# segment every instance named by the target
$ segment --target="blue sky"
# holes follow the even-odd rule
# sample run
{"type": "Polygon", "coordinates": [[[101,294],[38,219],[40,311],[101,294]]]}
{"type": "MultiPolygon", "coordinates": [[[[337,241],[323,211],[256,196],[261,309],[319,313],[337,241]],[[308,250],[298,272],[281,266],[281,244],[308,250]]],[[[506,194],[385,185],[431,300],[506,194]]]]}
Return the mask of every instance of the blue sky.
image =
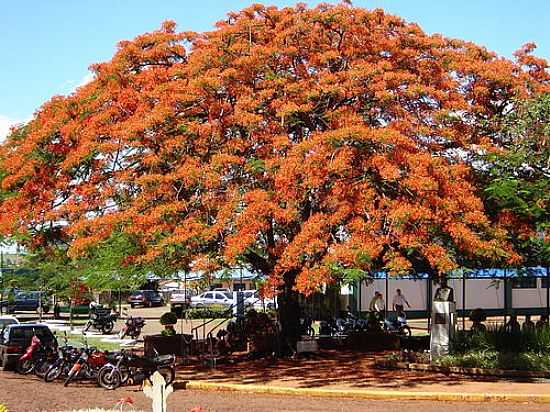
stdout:
{"type": "MultiPolygon", "coordinates": [[[[54,95],[70,93],[79,84],[86,80],[88,66],[93,63],[110,59],[119,40],[132,38],[138,34],[158,28],[163,20],[172,19],[177,22],[179,30],[208,30],[229,11],[241,9],[253,2],[247,1],[202,0],[198,1],[182,0],[51,0],[47,1],[29,0],[13,0],[4,2],[0,17],[0,139],[6,134],[9,123],[27,120],[39,106],[54,95]]],[[[550,0],[355,0],[353,5],[370,8],[380,7],[407,20],[417,22],[425,31],[473,41],[508,57],[525,42],[534,41],[539,47],[536,54],[550,59],[550,0]]],[[[263,4],[290,5],[296,2],[272,0],[263,4]]],[[[310,0],[309,5],[318,3],[310,0]]]]}

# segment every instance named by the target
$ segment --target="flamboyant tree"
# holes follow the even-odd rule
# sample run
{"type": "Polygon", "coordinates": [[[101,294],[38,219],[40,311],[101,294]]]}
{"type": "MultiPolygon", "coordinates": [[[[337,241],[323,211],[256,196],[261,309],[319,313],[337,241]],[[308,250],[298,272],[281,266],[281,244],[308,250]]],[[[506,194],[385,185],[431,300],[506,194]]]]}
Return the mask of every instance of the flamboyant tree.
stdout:
{"type": "Polygon", "coordinates": [[[92,254],[94,248],[108,247],[109,238],[123,236],[136,245],[123,264],[161,263],[175,267],[209,270],[242,262],[269,277],[271,284],[285,290],[311,291],[349,269],[368,271],[384,269],[396,274],[412,270],[443,273],[458,266],[465,257],[479,261],[516,261],[520,259],[506,240],[506,230],[489,220],[477,191],[470,161],[479,153],[499,149],[502,136],[488,120],[501,116],[517,101],[549,91],[547,63],[524,52],[515,63],[472,43],[423,33],[419,27],[380,10],[324,5],[311,9],[303,5],[279,9],[255,5],[218,22],[213,32],[176,32],[174,23],[166,22],[160,30],[121,43],[112,61],[92,66],[96,78],[68,97],[55,97],[39,109],[32,121],[11,133],[1,150],[2,190],[0,229],[4,235],[18,235],[32,246],[42,246],[54,239],[65,239],[73,256],[92,254]]]}

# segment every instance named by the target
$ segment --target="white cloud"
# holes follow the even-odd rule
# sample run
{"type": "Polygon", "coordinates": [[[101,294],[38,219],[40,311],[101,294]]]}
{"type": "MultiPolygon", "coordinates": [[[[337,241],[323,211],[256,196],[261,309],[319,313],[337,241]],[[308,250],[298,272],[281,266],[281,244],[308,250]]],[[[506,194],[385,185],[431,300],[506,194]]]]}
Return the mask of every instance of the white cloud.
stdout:
{"type": "Polygon", "coordinates": [[[77,81],[75,80],[68,80],[64,82],[62,86],[63,92],[69,94],[73,92],[78,88],[85,85],[93,80],[94,80],[94,74],[91,72],[87,72],[87,74],[77,81]]]}
{"type": "Polygon", "coordinates": [[[20,123],[20,121],[18,120],[12,119],[6,116],[0,114],[0,142],[4,141],[10,131],[10,127],[16,124],[20,123]]]}
{"type": "Polygon", "coordinates": [[[88,83],[94,80],[94,75],[92,72],[88,72],[80,81],[77,85],[76,88],[83,86],[88,83]]]}

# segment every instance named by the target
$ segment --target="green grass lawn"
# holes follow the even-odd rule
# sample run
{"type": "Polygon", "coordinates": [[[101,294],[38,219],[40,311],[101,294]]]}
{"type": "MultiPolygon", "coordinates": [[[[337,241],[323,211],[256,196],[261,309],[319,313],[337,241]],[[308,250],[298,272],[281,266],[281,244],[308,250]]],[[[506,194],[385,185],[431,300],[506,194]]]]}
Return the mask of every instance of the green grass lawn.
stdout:
{"type": "Polygon", "coordinates": [[[68,344],[76,347],[80,347],[84,346],[86,341],[90,347],[94,347],[100,350],[107,351],[112,351],[121,350],[119,342],[105,342],[101,340],[104,338],[100,338],[91,336],[85,337],[87,338],[81,337],[71,336],[68,340],[68,344]]]}

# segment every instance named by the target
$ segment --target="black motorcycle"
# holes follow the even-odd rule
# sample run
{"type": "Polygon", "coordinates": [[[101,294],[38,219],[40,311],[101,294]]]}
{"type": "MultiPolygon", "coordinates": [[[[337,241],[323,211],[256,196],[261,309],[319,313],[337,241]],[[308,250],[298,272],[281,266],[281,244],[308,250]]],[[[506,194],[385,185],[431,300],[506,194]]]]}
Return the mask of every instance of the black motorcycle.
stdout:
{"type": "Polygon", "coordinates": [[[354,315],[349,311],[341,314],[341,317],[326,320],[320,322],[319,334],[325,336],[345,336],[354,333],[360,333],[369,330],[369,322],[354,315]]]}
{"type": "Polygon", "coordinates": [[[123,327],[119,333],[119,338],[122,339],[126,336],[133,338],[131,339],[136,339],[140,336],[142,329],[145,325],[145,321],[143,317],[136,317],[128,316],[123,327]]]}
{"type": "Polygon", "coordinates": [[[113,390],[130,380],[135,384],[150,378],[155,372],[159,372],[164,378],[167,386],[175,380],[175,355],[163,355],[152,357],[139,356],[123,351],[114,358],[109,359],[109,362],[100,369],[98,373],[97,379],[100,386],[106,389],[113,390]]]}
{"type": "Polygon", "coordinates": [[[44,376],[44,380],[47,382],[51,382],[61,377],[62,376],[66,377],[73,366],[80,356],[80,350],[68,344],[65,338],[65,345],[58,347],[58,357],[49,367],[44,376]]]}
{"type": "Polygon", "coordinates": [[[110,334],[118,317],[118,315],[114,313],[111,313],[110,309],[106,308],[95,307],[91,309],[90,314],[90,318],[87,323],[84,329],[84,332],[88,331],[90,327],[92,327],[100,331],[104,334],[110,334]]]}

